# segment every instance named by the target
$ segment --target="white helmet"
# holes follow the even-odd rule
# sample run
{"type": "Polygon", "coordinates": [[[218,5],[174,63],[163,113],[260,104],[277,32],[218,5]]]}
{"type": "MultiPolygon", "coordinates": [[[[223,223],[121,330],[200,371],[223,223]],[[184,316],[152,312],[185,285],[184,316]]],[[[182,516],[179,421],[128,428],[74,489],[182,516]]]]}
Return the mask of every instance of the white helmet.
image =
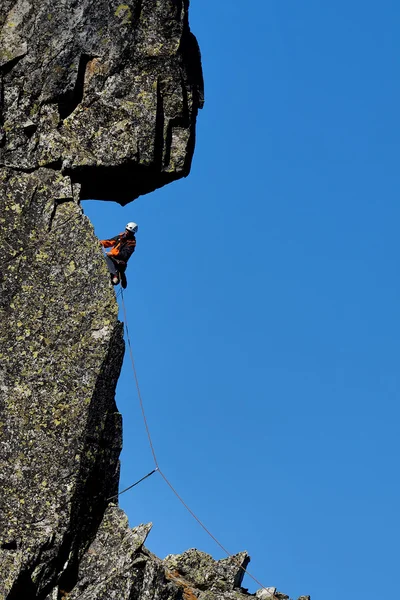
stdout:
{"type": "Polygon", "coordinates": [[[133,222],[129,222],[126,226],[126,230],[134,234],[138,231],[138,226],[137,224],[133,222]]]}

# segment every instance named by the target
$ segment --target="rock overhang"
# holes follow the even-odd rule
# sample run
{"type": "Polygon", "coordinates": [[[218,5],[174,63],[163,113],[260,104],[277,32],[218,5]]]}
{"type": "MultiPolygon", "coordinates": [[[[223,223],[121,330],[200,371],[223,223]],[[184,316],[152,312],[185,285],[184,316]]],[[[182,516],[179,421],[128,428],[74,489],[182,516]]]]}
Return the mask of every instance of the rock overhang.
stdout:
{"type": "Polygon", "coordinates": [[[79,0],[54,1],[17,0],[4,3],[0,11],[0,71],[2,92],[0,98],[0,167],[22,170],[28,172],[42,168],[52,168],[81,186],[80,199],[95,198],[116,201],[123,204],[189,174],[195,141],[196,116],[203,103],[203,80],[199,47],[188,25],[188,0],[165,0],[155,3],[151,0],[132,0],[123,4],[109,0],[79,0]]]}
{"type": "Polygon", "coordinates": [[[203,87],[199,49],[188,25],[188,2],[183,0],[130,0],[123,4],[109,0],[4,0],[0,6],[0,209],[2,263],[0,267],[0,417],[2,494],[0,516],[0,596],[42,598],[61,581],[73,587],[77,565],[94,537],[110,497],[118,491],[121,420],[113,397],[123,357],[123,339],[114,295],[94,230],[78,204],[85,198],[113,199],[123,204],[189,173],[193,151],[197,111],[202,105],[203,87]]]}

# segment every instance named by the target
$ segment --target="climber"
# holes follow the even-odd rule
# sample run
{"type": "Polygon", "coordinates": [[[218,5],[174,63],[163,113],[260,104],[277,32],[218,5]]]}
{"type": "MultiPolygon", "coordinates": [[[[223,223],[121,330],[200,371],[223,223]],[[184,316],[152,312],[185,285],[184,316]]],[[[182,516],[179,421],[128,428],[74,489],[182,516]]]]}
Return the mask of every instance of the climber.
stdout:
{"type": "Polygon", "coordinates": [[[110,272],[112,285],[116,285],[121,282],[122,288],[126,289],[127,283],[125,272],[129,258],[135,250],[136,244],[136,240],[135,235],[138,230],[138,225],[133,222],[129,222],[126,226],[125,231],[114,237],[107,240],[101,240],[100,243],[104,248],[112,248],[105,256],[108,268],[110,272]]]}

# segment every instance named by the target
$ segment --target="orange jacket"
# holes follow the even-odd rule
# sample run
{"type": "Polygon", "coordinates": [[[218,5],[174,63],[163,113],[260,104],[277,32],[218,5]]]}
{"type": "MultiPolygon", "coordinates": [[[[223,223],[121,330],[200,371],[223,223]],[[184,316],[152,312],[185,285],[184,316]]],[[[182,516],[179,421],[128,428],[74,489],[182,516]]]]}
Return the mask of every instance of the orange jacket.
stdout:
{"type": "Polygon", "coordinates": [[[107,248],[112,247],[111,251],[108,253],[111,257],[119,262],[127,263],[128,260],[135,250],[136,244],[136,239],[134,235],[124,232],[108,240],[101,240],[100,242],[103,247],[107,248]]]}

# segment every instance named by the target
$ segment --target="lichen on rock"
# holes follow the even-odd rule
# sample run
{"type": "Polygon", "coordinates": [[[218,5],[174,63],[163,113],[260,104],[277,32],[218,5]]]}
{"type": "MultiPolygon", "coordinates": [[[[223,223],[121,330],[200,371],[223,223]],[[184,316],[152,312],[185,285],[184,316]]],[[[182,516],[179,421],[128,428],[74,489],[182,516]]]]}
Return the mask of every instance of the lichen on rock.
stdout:
{"type": "Polygon", "coordinates": [[[86,198],[112,199],[122,204],[188,174],[193,153],[196,115],[203,102],[201,64],[197,43],[188,26],[188,0],[129,0],[125,5],[111,0],[3,0],[0,7],[0,266],[0,536],[0,598],[43,598],[62,587],[73,590],[81,561],[97,533],[107,507],[118,488],[122,422],[113,397],[123,358],[124,346],[116,299],[93,228],[81,210],[80,201],[86,198]]]}
{"type": "Polygon", "coordinates": [[[130,0],[125,4],[109,0],[63,0],[16,0],[0,6],[0,70],[3,90],[0,100],[0,164],[28,171],[44,167],[55,168],[81,185],[80,198],[110,199],[125,203],[189,173],[194,146],[196,116],[203,103],[203,83],[199,48],[188,24],[188,0],[130,0]]]}
{"type": "Polygon", "coordinates": [[[249,594],[240,587],[248,557],[246,553],[218,561],[194,549],[161,561],[143,546],[151,525],[130,529],[126,516],[114,503],[118,488],[122,427],[114,396],[124,352],[122,325],[118,320],[118,306],[97,238],[79,202],[91,198],[117,201],[123,204],[189,173],[194,148],[196,116],[203,103],[203,84],[199,49],[188,23],[188,0],[130,0],[123,4],[112,0],[2,0],[0,7],[0,481],[0,600],[147,600],[243,600],[249,594]]]}
{"type": "Polygon", "coordinates": [[[5,223],[0,244],[2,259],[0,314],[1,385],[0,390],[0,476],[2,492],[0,518],[0,598],[26,589],[26,582],[39,593],[52,586],[61,568],[68,561],[74,565],[88,540],[95,535],[106,505],[106,498],[116,491],[118,484],[118,458],[121,447],[121,422],[113,397],[123,357],[123,339],[114,296],[92,227],[73,198],[57,198],[57,174],[52,170],[40,169],[30,174],[8,171],[1,199],[5,223]]]}

